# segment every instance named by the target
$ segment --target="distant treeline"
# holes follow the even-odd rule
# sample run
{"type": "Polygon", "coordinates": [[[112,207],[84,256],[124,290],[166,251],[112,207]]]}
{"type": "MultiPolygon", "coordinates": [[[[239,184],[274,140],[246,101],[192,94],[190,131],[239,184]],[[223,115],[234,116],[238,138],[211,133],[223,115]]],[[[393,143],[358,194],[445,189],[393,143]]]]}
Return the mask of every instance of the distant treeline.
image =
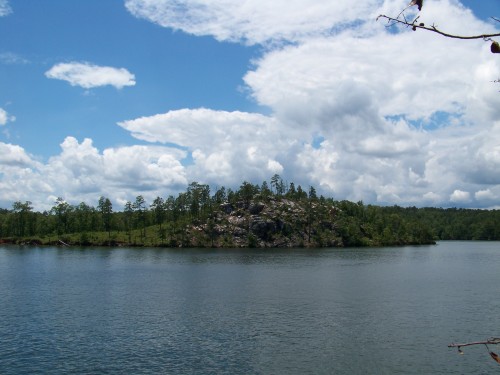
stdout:
{"type": "Polygon", "coordinates": [[[228,247],[239,246],[261,247],[284,246],[370,246],[420,244],[432,243],[436,240],[500,240],[500,210],[485,210],[402,207],[397,206],[383,207],[318,196],[314,187],[303,188],[292,183],[285,183],[279,175],[274,175],[269,183],[265,181],[260,185],[243,182],[237,190],[221,187],[212,193],[208,185],[192,182],[185,191],[175,196],[159,197],[148,203],[141,194],[116,210],[108,197],[100,197],[94,207],[83,202],[77,205],[71,205],[59,197],[49,211],[35,212],[31,202],[14,202],[11,209],[0,209],[0,238],[3,243],[86,245],[124,245],[186,247],[190,246],[207,247],[228,247]]]}

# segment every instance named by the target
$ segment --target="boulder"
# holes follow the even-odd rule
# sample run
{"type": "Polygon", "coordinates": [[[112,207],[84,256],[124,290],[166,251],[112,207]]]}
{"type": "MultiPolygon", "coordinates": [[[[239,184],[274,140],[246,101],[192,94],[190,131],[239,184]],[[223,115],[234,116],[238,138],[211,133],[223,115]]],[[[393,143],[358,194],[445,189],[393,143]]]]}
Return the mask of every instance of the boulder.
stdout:
{"type": "Polygon", "coordinates": [[[222,211],[227,214],[229,214],[233,211],[233,207],[231,203],[223,203],[225,204],[221,204],[220,207],[221,211],[222,211]]]}
{"type": "Polygon", "coordinates": [[[259,202],[255,202],[257,203],[251,203],[248,209],[251,215],[256,215],[262,212],[265,207],[265,205],[259,202]]]}
{"type": "Polygon", "coordinates": [[[259,238],[266,240],[270,238],[276,231],[276,226],[274,222],[270,220],[266,220],[258,216],[252,216],[250,223],[250,230],[253,234],[259,238]]]}

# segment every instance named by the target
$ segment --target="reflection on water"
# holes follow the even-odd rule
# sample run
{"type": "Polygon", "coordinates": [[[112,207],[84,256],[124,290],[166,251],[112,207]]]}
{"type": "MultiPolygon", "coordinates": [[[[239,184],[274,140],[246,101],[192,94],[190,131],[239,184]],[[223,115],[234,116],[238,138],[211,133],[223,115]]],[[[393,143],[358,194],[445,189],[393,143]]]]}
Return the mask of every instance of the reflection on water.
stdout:
{"type": "Polygon", "coordinates": [[[169,373],[266,374],[436,374],[489,373],[500,370],[483,349],[470,348],[463,357],[446,347],[452,341],[483,339],[500,334],[498,286],[500,281],[500,250],[498,243],[442,242],[436,246],[357,249],[209,249],[130,249],[20,248],[14,247],[0,248],[0,374],[68,373],[145,374],[169,373]]]}

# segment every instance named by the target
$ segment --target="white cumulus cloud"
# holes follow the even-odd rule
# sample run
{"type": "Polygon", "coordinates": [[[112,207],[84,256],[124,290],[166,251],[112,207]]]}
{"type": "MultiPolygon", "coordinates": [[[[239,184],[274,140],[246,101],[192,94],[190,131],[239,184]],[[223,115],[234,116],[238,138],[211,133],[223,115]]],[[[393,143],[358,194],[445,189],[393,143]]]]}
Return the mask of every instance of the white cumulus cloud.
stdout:
{"type": "Polygon", "coordinates": [[[71,204],[77,204],[83,201],[96,206],[96,200],[101,196],[110,197],[120,210],[127,200],[134,200],[137,195],[142,194],[148,201],[152,201],[155,197],[178,192],[184,189],[187,184],[185,168],[180,162],[187,154],[183,151],[167,147],[153,146],[127,146],[116,148],[110,148],[100,151],[94,147],[91,139],[84,139],[81,143],[73,137],[68,137],[61,143],[61,152],[44,163],[36,161],[19,146],[0,143],[0,206],[9,207],[15,201],[31,200],[37,210],[50,209],[56,197],[62,197],[71,204]]]}
{"type": "Polygon", "coordinates": [[[459,203],[465,203],[469,202],[470,198],[470,193],[465,191],[463,191],[456,189],[451,195],[450,199],[452,202],[459,203]]]}
{"type": "Polygon", "coordinates": [[[85,62],[71,62],[69,63],[60,63],[55,65],[45,73],[46,77],[53,79],[57,79],[67,81],[73,86],[80,86],[87,89],[109,85],[120,89],[126,86],[135,86],[135,76],[127,70],[123,68],[119,68],[95,65],[85,62]]]}
{"type": "Polygon", "coordinates": [[[263,0],[249,0],[241,2],[230,0],[126,0],[125,5],[129,12],[135,16],[149,20],[160,25],[195,35],[211,35],[218,40],[231,41],[240,41],[251,44],[264,43],[268,41],[298,41],[314,35],[330,34],[337,27],[345,27],[361,20],[365,20],[371,17],[373,9],[381,0],[366,0],[362,1],[340,0],[335,1],[309,0],[296,1],[284,0],[267,1],[263,0]]]}
{"type": "Polygon", "coordinates": [[[8,172],[10,167],[18,167],[22,168],[29,167],[35,164],[31,157],[26,153],[24,149],[17,145],[8,144],[0,142],[0,172],[8,172]]]}
{"type": "Polygon", "coordinates": [[[201,108],[199,109],[183,109],[122,122],[118,125],[131,132],[135,138],[151,142],[159,142],[167,144],[173,144],[186,148],[191,152],[194,165],[188,167],[193,179],[199,179],[216,184],[241,182],[241,178],[246,179],[266,179],[272,173],[283,170],[280,160],[283,150],[288,148],[294,141],[293,134],[284,135],[280,126],[273,118],[264,115],[241,112],[218,111],[201,108]]]}

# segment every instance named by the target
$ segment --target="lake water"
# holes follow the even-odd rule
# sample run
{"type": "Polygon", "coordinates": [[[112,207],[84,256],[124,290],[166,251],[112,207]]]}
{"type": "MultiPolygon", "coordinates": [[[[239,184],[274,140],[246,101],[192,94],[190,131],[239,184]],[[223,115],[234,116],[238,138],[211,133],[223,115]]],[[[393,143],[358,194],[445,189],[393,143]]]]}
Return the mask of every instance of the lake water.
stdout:
{"type": "MultiPolygon", "coordinates": [[[[464,356],[446,346],[452,342],[477,341],[500,335],[500,243],[472,242],[441,242],[435,246],[357,249],[230,250],[173,249],[97,249],[0,247],[0,374],[361,374],[479,374],[500,373],[500,366],[490,358],[484,346],[466,347],[464,356]]],[[[500,347],[492,346],[491,351],[500,352],[500,347]]]]}

